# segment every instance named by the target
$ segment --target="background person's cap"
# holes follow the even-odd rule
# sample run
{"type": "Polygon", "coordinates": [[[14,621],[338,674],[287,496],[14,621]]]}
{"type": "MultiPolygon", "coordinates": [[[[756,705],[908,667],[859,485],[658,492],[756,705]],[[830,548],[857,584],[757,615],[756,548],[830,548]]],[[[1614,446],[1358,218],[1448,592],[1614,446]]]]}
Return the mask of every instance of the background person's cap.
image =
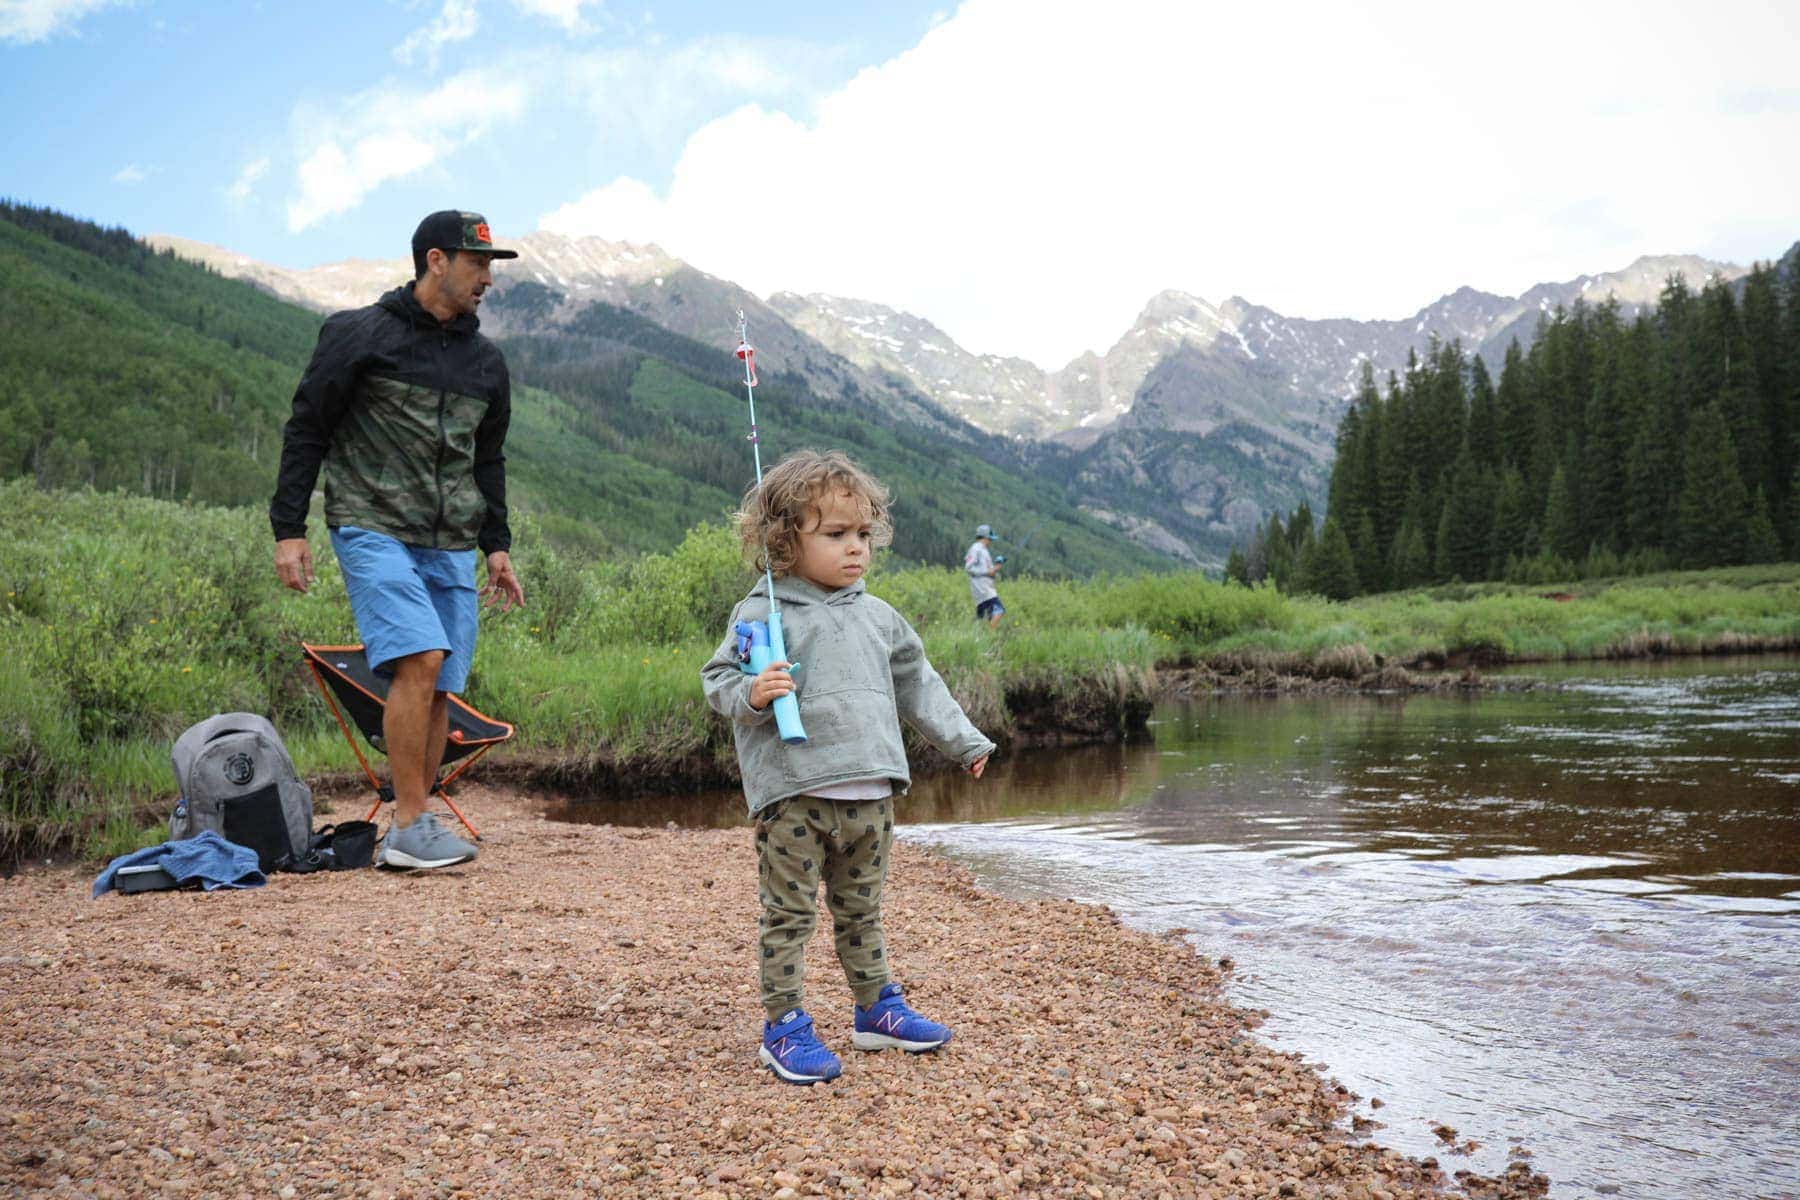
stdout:
{"type": "Polygon", "coordinates": [[[510,259],[518,257],[518,251],[493,246],[488,222],[481,214],[456,210],[442,210],[426,216],[418,226],[412,238],[412,247],[415,252],[424,252],[434,248],[444,250],[456,249],[489,253],[496,259],[510,259]]]}
{"type": "Polygon", "coordinates": [[[995,537],[992,527],[984,523],[976,526],[976,536],[979,538],[989,538],[991,539],[995,537]]]}

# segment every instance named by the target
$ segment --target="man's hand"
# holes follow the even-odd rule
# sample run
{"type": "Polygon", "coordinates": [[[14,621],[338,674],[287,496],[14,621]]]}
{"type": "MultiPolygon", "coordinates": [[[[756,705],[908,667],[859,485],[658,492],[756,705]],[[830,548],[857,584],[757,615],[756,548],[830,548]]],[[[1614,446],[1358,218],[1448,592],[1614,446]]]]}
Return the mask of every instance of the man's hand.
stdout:
{"type": "Polygon", "coordinates": [[[967,769],[975,778],[980,778],[982,775],[990,755],[984,755],[970,765],[967,769]]]}
{"type": "Polygon", "coordinates": [[[495,551],[487,555],[488,584],[480,590],[484,605],[491,605],[498,599],[502,612],[510,611],[514,606],[521,607],[526,603],[522,587],[513,569],[507,551],[495,551]]]}
{"type": "Polygon", "coordinates": [[[764,710],[776,699],[795,691],[795,683],[788,669],[790,665],[785,659],[771,663],[752,680],[749,702],[751,708],[758,711],[764,710]]]}
{"type": "Polygon", "coordinates": [[[304,595],[316,578],[307,538],[280,539],[276,542],[274,559],[277,576],[281,584],[304,595]]]}

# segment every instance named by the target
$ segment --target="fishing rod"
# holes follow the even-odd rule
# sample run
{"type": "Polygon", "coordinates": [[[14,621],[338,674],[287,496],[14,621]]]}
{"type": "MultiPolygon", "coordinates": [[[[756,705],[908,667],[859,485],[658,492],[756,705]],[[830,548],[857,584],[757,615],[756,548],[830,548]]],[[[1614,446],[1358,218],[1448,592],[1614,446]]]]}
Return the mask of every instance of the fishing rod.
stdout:
{"type": "MultiPolygon", "coordinates": [[[[768,621],[740,621],[735,626],[740,669],[751,676],[757,676],[773,662],[788,660],[780,615],[765,539],[763,553],[769,608],[768,621]]],[[[760,442],[754,400],[757,377],[754,362],[754,349],[748,341],[746,315],[741,308],[738,312],[738,344],[735,355],[744,365],[744,382],[748,402],[750,431],[747,440],[751,443],[759,495],[763,477],[760,455],[760,442]]],[[[772,701],[780,739],[789,744],[801,744],[807,741],[794,694],[788,692],[772,701]]]]}
{"type": "MultiPolygon", "coordinates": [[[[1042,524],[1041,518],[1024,536],[1016,545],[1013,552],[1015,555],[1023,551],[1033,535],[1042,524]]],[[[993,561],[997,564],[1004,564],[1007,560],[1007,555],[995,555],[993,561]]]]}

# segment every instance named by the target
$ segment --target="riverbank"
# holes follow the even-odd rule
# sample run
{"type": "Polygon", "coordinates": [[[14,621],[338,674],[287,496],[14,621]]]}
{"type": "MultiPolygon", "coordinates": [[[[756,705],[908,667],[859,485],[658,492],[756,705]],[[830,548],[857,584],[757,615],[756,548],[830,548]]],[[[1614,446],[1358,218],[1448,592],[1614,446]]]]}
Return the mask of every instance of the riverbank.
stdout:
{"type": "MultiPolygon", "coordinates": [[[[464,795],[488,835],[479,864],[417,878],[365,872],[290,877],[252,892],[87,896],[87,870],[31,870],[0,884],[0,1020],[24,1034],[0,1060],[0,1184],[47,1196],[205,1195],[253,1190],[285,1196],[842,1195],[1244,1196],[1427,1197],[1445,1193],[1444,1173],[1346,1133],[1347,1097],[1318,1072],[1250,1037],[1257,1016],[1222,1001],[1219,970],[1181,942],[1128,931],[1108,912],[1067,902],[1013,902],[976,889],[960,867],[897,844],[886,922],[897,969],[916,1005],[955,1026],[957,1040],[932,1057],[849,1051],[847,998],[826,937],[808,948],[809,997],[822,1037],[846,1056],[843,1078],[808,1090],[782,1085],[756,1064],[755,885],[748,830],[658,831],[551,823],[513,794],[471,787],[464,795]]],[[[1539,1196],[1544,1185],[1520,1167],[1507,1182],[1466,1180],[1471,1197],[1539,1196]]]]}

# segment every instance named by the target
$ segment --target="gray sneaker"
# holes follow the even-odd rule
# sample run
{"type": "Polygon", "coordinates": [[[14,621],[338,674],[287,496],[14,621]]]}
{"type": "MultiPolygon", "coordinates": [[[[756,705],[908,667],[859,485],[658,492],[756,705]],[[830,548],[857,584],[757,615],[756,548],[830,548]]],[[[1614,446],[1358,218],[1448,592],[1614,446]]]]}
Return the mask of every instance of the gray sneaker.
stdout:
{"type": "Polygon", "coordinates": [[[408,870],[441,868],[471,861],[477,857],[477,848],[440,826],[435,813],[425,812],[406,827],[391,825],[382,843],[378,861],[379,865],[392,869],[408,870]]]}

